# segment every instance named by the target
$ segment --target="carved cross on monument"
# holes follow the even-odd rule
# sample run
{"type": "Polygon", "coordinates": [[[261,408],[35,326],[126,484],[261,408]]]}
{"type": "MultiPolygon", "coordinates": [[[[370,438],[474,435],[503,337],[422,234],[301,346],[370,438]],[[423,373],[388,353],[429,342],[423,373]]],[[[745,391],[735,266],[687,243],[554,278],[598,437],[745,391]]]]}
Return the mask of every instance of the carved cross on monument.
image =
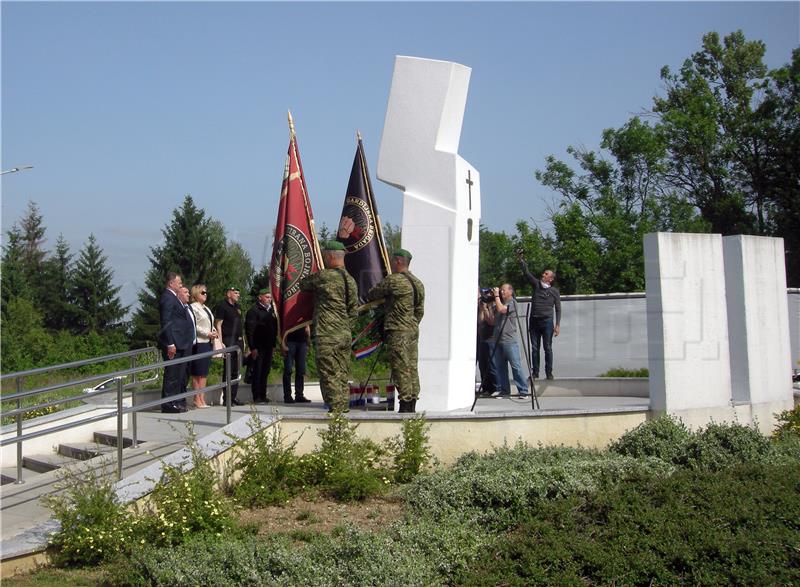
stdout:
{"type": "Polygon", "coordinates": [[[377,167],[377,178],[403,191],[402,246],[415,256],[410,270],[420,278],[429,294],[426,298],[425,316],[420,325],[419,368],[421,391],[416,410],[432,412],[468,408],[474,401],[476,321],[464,319],[475,314],[475,290],[478,279],[478,238],[476,229],[480,216],[480,192],[479,173],[457,154],[471,69],[456,63],[398,56],[395,65],[377,167]]]}
{"type": "Polygon", "coordinates": [[[469,209],[471,212],[472,208],[472,187],[474,183],[471,179],[471,170],[467,170],[467,177],[466,182],[468,186],[469,198],[469,209]]]}

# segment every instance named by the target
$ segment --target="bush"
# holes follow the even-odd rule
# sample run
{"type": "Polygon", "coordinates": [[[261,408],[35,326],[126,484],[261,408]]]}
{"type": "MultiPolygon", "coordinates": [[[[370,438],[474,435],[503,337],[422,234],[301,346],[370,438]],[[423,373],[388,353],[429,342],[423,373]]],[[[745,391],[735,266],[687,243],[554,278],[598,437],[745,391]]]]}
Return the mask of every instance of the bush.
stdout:
{"type": "Polygon", "coordinates": [[[667,462],[676,462],[685,452],[687,446],[693,435],[686,426],[679,420],[670,415],[663,415],[651,420],[647,421],[629,431],[608,447],[610,451],[617,454],[636,458],[647,457],[655,457],[667,462]]]}
{"type": "Polygon", "coordinates": [[[544,500],[575,495],[584,495],[603,490],[625,480],[649,475],[665,475],[672,471],[673,466],[656,459],[637,459],[594,450],[566,448],[532,448],[520,442],[514,448],[502,447],[485,456],[472,453],[462,456],[451,468],[420,476],[407,486],[405,492],[409,509],[416,515],[442,519],[457,515],[495,528],[503,528],[514,523],[531,508],[535,509],[544,500]]]}
{"type": "Polygon", "coordinates": [[[114,482],[105,467],[96,470],[84,467],[76,469],[63,469],[57,488],[64,491],[48,496],[43,500],[60,524],[60,530],[52,535],[49,542],[51,548],[50,553],[53,564],[60,567],[93,565],[122,552],[128,548],[134,538],[134,530],[123,507],[118,502],[113,488],[114,482]]]}
{"type": "Polygon", "coordinates": [[[343,527],[329,535],[320,534],[300,547],[285,536],[249,537],[220,540],[204,537],[173,549],[141,548],[110,570],[109,584],[114,585],[137,586],[163,585],[199,587],[218,587],[248,585],[324,586],[328,587],[402,585],[426,587],[453,583],[453,578],[465,573],[487,542],[487,537],[478,527],[466,525],[456,520],[449,524],[435,524],[425,520],[398,524],[383,531],[372,533],[359,530],[353,527],[343,527]]]}
{"type": "Polygon", "coordinates": [[[318,487],[323,493],[335,499],[345,501],[358,501],[382,492],[384,486],[390,482],[390,474],[383,462],[387,452],[369,439],[361,439],[356,435],[357,425],[351,423],[340,414],[334,414],[329,417],[328,429],[320,432],[321,442],[320,448],[311,454],[300,456],[299,461],[305,484],[318,487]]]}
{"type": "Polygon", "coordinates": [[[649,377],[649,372],[648,368],[642,368],[634,370],[618,367],[617,368],[613,368],[604,373],[599,375],[599,377],[628,378],[645,378],[649,377]]]}
{"type": "Polygon", "coordinates": [[[217,488],[219,477],[209,461],[202,456],[190,424],[189,429],[190,437],[187,445],[191,452],[192,471],[186,472],[180,466],[164,466],[162,476],[139,515],[140,532],[147,543],[156,546],[169,546],[182,543],[197,534],[207,534],[218,537],[226,536],[237,527],[232,505],[217,488]]]}
{"type": "Polygon", "coordinates": [[[774,467],[757,464],[732,468],[721,471],[682,471],[671,477],[642,479],[584,497],[574,496],[542,503],[540,508],[512,532],[499,536],[490,549],[485,550],[470,574],[459,582],[464,585],[669,585],[788,585],[800,582],[800,554],[796,547],[800,540],[800,469],[796,466],[774,467]]]}
{"type": "Polygon", "coordinates": [[[791,410],[786,410],[777,415],[778,424],[773,432],[773,437],[776,438],[784,436],[794,436],[800,438],[800,403],[791,410]]]}
{"type": "Polygon", "coordinates": [[[241,472],[241,476],[232,493],[238,502],[248,507],[261,507],[282,504],[298,493],[303,485],[303,478],[298,459],[293,453],[297,440],[287,446],[283,445],[280,426],[275,424],[266,429],[262,428],[258,416],[254,413],[250,420],[251,438],[237,442],[239,449],[232,467],[234,471],[241,472]]]}
{"type": "Polygon", "coordinates": [[[168,546],[178,545],[194,536],[208,534],[218,539],[238,529],[230,504],[215,487],[217,477],[210,464],[201,454],[190,431],[189,445],[193,469],[187,473],[178,467],[166,467],[149,500],[143,505],[130,509],[118,503],[112,478],[104,468],[99,471],[87,469],[65,472],[61,483],[64,492],[47,497],[45,501],[62,527],[51,538],[51,558],[56,566],[83,566],[113,560],[130,553],[137,545],[168,546]]]}
{"type": "Polygon", "coordinates": [[[695,469],[717,470],[737,464],[764,460],[770,452],[770,442],[756,428],[739,424],[717,423],[712,423],[696,433],[692,439],[687,443],[684,454],[679,457],[676,462],[684,466],[695,469]]]}
{"type": "Polygon", "coordinates": [[[430,427],[422,414],[415,417],[403,420],[401,436],[392,440],[390,444],[393,453],[394,471],[394,480],[398,483],[408,483],[422,471],[432,460],[428,436],[430,427]]]}

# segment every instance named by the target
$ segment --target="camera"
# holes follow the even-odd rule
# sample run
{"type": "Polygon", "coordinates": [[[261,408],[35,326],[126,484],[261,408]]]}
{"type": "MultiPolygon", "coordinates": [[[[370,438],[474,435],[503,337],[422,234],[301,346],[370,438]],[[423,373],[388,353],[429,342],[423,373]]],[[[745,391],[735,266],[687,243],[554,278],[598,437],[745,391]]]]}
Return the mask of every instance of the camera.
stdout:
{"type": "Polygon", "coordinates": [[[480,288],[480,301],[488,304],[493,302],[495,297],[492,288],[480,288]]]}

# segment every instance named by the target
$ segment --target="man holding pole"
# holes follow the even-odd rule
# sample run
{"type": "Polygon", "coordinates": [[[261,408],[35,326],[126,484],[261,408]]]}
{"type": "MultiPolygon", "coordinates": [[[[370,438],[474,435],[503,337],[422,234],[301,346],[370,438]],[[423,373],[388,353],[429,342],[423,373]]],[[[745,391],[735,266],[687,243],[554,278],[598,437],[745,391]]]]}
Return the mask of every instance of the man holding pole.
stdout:
{"type": "Polygon", "coordinates": [[[392,273],[370,290],[367,296],[368,301],[385,298],[384,344],[387,350],[393,379],[398,391],[400,413],[414,413],[420,390],[418,367],[418,350],[419,326],[424,314],[425,291],[422,282],[408,270],[412,256],[406,249],[397,249],[390,259],[392,273]]]}
{"type": "Polygon", "coordinates": [[[302,279],[299,286],[301,291],[312,293],[314,297],[314,309],[312,331],[316,354],[316,362],[323,398],[332,413],[349,412],[349,392],[348,381],[351,350],[351,336],[358,317],[358,292],[356,283],[344,267],[345,247],[341,242],[329,241],[323,244],[323,260],[326,268],[302,279]]]}

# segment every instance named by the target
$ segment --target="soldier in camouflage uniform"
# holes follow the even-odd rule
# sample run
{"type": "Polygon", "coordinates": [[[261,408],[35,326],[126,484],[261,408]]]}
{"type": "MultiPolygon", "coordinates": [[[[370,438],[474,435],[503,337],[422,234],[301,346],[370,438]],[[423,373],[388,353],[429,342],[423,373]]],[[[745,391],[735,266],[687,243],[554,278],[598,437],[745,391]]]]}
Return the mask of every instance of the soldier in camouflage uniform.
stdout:
{"type": "Polygon", "coordinates": [[[323,399],[330,407],[330,412],[347,412],[349,404],[349,391],[348,382],[351,348],[351,337],[358,315],[358,296],[357,285],[344,267],[345,248],[340,242],[330,241],[324,244],[323,258],[326,268],[317,273],[305,277],[300,283],[300,290],[315,293],[315,304],[312,331],[316,354],[316,363],[323,399]]]}
{"type": "Polygon", "coordinates": [[[414,413],[420,390],[418,370],[418,351],[419,325],[424,313],[424,287],[421,281],[408,270],[412,255],[404,249],[398,249],[393,255],[391,261],[392,273],[371,289],[367,296],[367,300],[385,299],[384,339],[392,372],[392,377],[398,389],[399,405],[399,413],[414,413]]]}

